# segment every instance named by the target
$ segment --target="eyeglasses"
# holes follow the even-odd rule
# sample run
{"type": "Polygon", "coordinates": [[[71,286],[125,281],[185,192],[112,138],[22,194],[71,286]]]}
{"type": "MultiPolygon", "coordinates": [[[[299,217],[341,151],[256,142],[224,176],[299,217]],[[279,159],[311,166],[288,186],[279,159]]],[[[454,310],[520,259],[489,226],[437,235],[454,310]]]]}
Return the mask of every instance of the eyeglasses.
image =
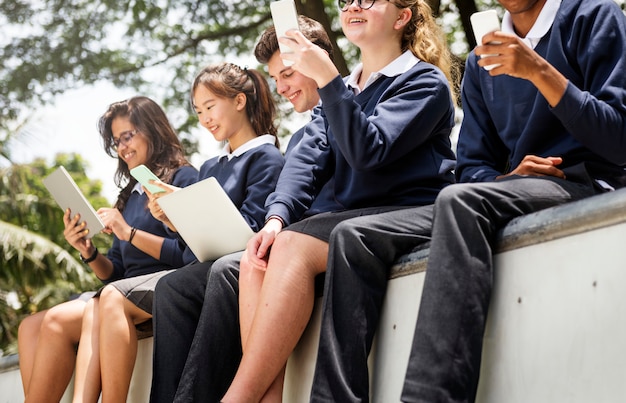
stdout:
{"type": "Polygon", "coordinates": [[[112,146],[114,150],[117,150],[120,144],[127,146],[132,142],[133,137],[137,134],[138,130],[134,130],[130,131],[126,131],[120,134],[119,138],[117,139],[113,139],[113,146],[112,146]]]}
{"type": "MultiPolygon", "coordinates": [[[[356,1],[357,5],[363,10],[367,10],[373,7],[373,6],[376,1],[377,0],[338,0],[338,5],[341,11],[343,12],[347,11],[350,6],[351,5],[356,1]]],[[[389,1],[391,0],[386,0],[389,1]]]]}

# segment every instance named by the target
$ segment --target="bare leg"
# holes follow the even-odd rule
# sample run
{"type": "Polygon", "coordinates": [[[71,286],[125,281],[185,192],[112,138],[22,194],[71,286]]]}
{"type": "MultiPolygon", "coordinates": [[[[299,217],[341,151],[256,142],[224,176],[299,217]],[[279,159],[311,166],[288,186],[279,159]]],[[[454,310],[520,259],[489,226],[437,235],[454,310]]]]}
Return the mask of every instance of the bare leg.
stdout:
{"type": "Polygon", "coordinates": [[[74,388],[74,403],[89,402],[97,402],[100,395],[101,387],[99,353],[98,347],[99,343],[98,312],[99,298],[93,298],[88,302],[84,312],[82,330],[76,362],[76,370],[74,388]]]}
{"type": "MultiPolygon", "coordinates": [[[[223,399],[224,402],[259,402],[279,376],[287,360],[305,329],[311,315],[314,301],[314,277],[326,269],[328,244],[310,236],[290,231],[286,231],[279,234],[273,246],[253,319],[244,348],[243,358],[234,380],[223,399]]],[[[242,278],[240,277],[240,293],[244,293],[244,287],[254,286],[241,284],[242,278]]],[[[279,394],[272,388],[272,395],[282,395],[282,381],[279,394]]],[[[282,396],[276,396],[278,402],[282,396]]],[[[243,282],[250,280],[244,277],[243,282]]],[[[244,269],[242,261],[242,274],[244,269]]]]}
{"type": "MultiPolygon", "coordinates": [[[[265,271],[258,270],[249,266],[246,259],[246,255],[244,254],[241,261],[240,268],[240,278],[239,282],[240,290],[239,296],[240,310],[240,322],[242,349],[246,352],[246,345],[250,329],[254,318],[262,287],[265,271]],[[242,276],[246,277],[242,282],[242,276]]],[[[280,374],[274,381],[265,394],[261,402],[265,403],[278,402],[282,400],[284,373],[284,366],[280,374]]]]}
{"type": "Polygon", "coordinates": [[[43,312],[38,340],[26,396],[26,402],[57,402],[61,399],[74,371],[76,353],[75,349],[80,337],[83,313],[86,302],[79,300],[72,300],[58,305],[43,312]]]}
{"type": "Polygon", "coordinates": [[[40,328],[47,310],[45,311],[38,312],[24,319],[20,324],[18,330],[19,367],[21,376],[24,393],[26,395],[29,388],[29,385],[35,359],[35,352],[39,337],[40,328]]]}
{"type": "Polygon", "coordinates": [[[265,272],[251,267],[249,264],[245,254],[242,257],[240,264],[239,284],[240,290],[239,295],[241,340],[243,352],[245,351],[249,332],[252,325],[262,286],[265,272]]]}
{"type": "Polygon", "coordinates": [[[273,403],[282,402],[283,389],[284,385],[284,379],[286,366],[285,364],[279,374],[273,382],[259,403],[273,403]]]}
{"type": "Polygon", "coordinates": [[[137,353],[137,337],[135,325],[150,319],[151,315],[137,307],[116,289],[110,286],[104,288],[101,295],[99,316],[100,322],[100,354],[102,385],[102,403],[126,401],[137,353]]]}

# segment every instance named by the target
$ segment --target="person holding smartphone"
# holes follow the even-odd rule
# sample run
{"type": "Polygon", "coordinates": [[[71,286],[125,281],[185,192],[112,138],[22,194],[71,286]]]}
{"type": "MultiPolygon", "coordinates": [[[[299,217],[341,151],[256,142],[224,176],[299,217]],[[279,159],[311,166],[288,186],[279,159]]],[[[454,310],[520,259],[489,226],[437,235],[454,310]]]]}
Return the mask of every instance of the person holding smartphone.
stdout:
{"type": "Polygon", "coordinates": [[[344,81],[326,53],[306,39],[300,32],[292,30],[278,40],[293,50],[280,56],[292,62],[291,68],[315,80],[322,102],[307,127],[308,134],[289,157],[279,179],[276,190],[267,200],[267,224],[250,242],[242,258],[239,280],[239,300],[243,356],[235,378],[221,402],[281,401],[284,367],[310,318],[313,306],[315,277],[327,269],[330,233],[336,225],[351,218],[414,206],[432,204],[440,191],[453,182],[454,155],[451,149],[449,135],[454,123],[454,107],[450,84],[450,57],[443,35],[432,17],[430,7],[423,1],[341,1],[339,2],[342,29],[347,38],[360,49],[361,62],[344,81]],[[333,198],[342,206],[303,219],[303,214],[328,181],[332,183],[333,198]]]}
{"type": "Polygon", "coordinates": [[[505,10],[501,31],[484,35],[483,42],[468,58],[463,87],[464,119],[459,138],[457,177],[464,182],[482,182],[455,185],[441,194],[436,204],[430,256],[422,300],[424,304],[420,308],[403,394],[404,402],[459,401],[474,402],[478,384],[484,331],[492,285],[492,249],[496,231],[515,217],[542,209],[623,187],[626,183],[626,76],[626,53],[613,50],[626,44],[626,18],[614,1],[557,0],[523,1],[498,0],[505,10]],[[456,251],[444,257],[443,245],[456,251]],[[488,72],[482,66],[499,64],[488,72]],[[601,43],[613,46],[596,46],[601,43]]]}
{"type": "MultiPolygon", "coordinates": [[[[197,179],[215,177],[251,227],[256,230],[263,222],[263,201],[274,187],[283,163],[283,158],[278,148],[277,129],[274,124],[275,106],[269,87],[260,72],[243,68],[231,63],[224,62],[210,65],[201,70],[193,82],[191,92],[191,102],[202,126],[209,130],[215,139],[226,143],[220,155],[208,160],[201,166],[197,179]]],[[[134,324],[145,322],[152,318],[152,297],[157,281],[171,271],[162,271],[129,279],[117,280],[102,289],[98,300],[93,300],[91,319],[83,325],[78,354],[78,361],[81,365],[77,366],[74,396],[76,401],[97,401],[101,392],[103,402],[126,401],[136,356],[137,342],[134,332],[134,324]]],[[[158,198],[176,190],[175,186],[159,182],[153,183],[165,191],[157,193],[149,193],[151,211],[154,216],[175,230],[158,206],[158,198]]],[[[184,261],[172,271],[195,259],[189,248],[185,248],[184,261]]]]}
{"type": "Polygon", "coordinates": [[[330,254],[336,263],[328,273],[322,320],[322,332],[311,401],[368,402],[367,356],[377,323],[389,271],[397,255],[430,240],[430,251],[423,290],[401,402],[474,402],[478,386],[483,338],[493,282],[493,249],[497,232],[515,217],[626,186],[626,77],[626,53],[613,51],[626,43],[626,16],[612,0],[585,1],[535,0],[520,1],[498,0],[505,10],[501,31],[487,33],[468,58],[461,92],[464,116],[458,140],[456,178],[460,183],[445,187],[435,201],[432,231],[419,225],[425,208],[415,208],[347,221],[332,233],[330,254]],[[613,46],[595,46],[609,41],[613,46]]]}
{"type": "MultiPolygon", "coordinates": [[[[238,293],[239,265],[242,253],[233,253],[212,262],[197,263],[171,273],[159,280],[155,289],[153,313],[154,331],[154,352],[151,403],[161,403],[199,401],[218,402],[229,386],[236,372],[242,354],[239,334],[238,293]]],[[[291,102],[295,111],[301,113],[310,112],[319,102],[316,81],[285,65],[280,56],[279,47],[274,26],[269,26],[257,41],[254,52],[258,62],[267,65],[269,74],[275,82],[277,92],[291,102]]],[[[304,16],[298,16],[298,26],[302,34],[332,57],[332,45],[325,30],[318,22],[304,16]]],[[[310,215],[336,207],[336,202],[332,199],[331,186],[326,186],[305,214],[310,215]]],[[[293,134],[289,142],[285,156],[286,160],[307,134],[305,126],[293,134]]]]}
{"type": "MultiPolygon", "coordinates": [[[[113,243],[106,255],[100,254],[96,246],[86,236],[85,224],[77,214],[72,219],[70,210],[64,213],[64,235],[69,244],[78,250],[82,259],[104,283],[108,283],[121,278],[129,278],[161,270],[176,268],[183,264],[183,249],[177,238],[169,233],[160,222],[153,218],[148,208],[148,199],[141,187],[129,173],[130,169],[141,164],[149,166],[163,182],[183,187],[197,181],[197,170],[187,162],[177,135],[160,106],[149,98],[139,96],[111,104],[99,121],[98,127],[106,152],[118,160],[118,167],[114,177],[116,185],[122,189],[113,208],[102,208],[97,212],[105,225],[105,232],[113,236],[113,243]]],[[[79,342],[84,319],[90,315],[94,293],[85,293],[79,297],[28,317],[19,325],[18,342],[20,369],[26,402],[59,402],[72,376],[76,361],[76,347],[79,342]]]]}

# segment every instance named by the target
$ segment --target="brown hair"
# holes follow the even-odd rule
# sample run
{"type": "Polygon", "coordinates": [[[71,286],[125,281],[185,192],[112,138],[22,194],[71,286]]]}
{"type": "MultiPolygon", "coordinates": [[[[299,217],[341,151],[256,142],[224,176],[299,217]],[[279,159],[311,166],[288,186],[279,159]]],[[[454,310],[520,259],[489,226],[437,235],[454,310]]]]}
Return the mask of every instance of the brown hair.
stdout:
{"type": "MultiPolygon", "coordinates": [[[[327,52],[332,60],[333,58],[333,51],[332,44],[323,26],[319,22],[302,15],[298,15],[298,23],[299,29],[306,38],[327,52]]],[[[254,51],[255,56],[258,62],[263,64],[267,64],[272,56],[280,49],[276,35],[275,27],[272,25],[264,31],[258,41],[254,51]]]]}
{"type": "Polygon", "coordinates": [[[237,94],[242,93],[246,96],[246,113],[254,130],[257,135],[269,134],[275,136],[275,145],[279,146],[277,134],[277,128],[274,123],[276,116],[276,109],[268,83],[259,71],[252,69],[243,69],[234,64],[225,62],[205,67],[194,79],[191,92],[191,102],[193,106],[193,95],[198,86],[202,85],[218,96],[226,98],[234,98],[237,94]]]}
{"type": "Polygon", "coordinates": [[[149,98],[141,96],[137,96],[123,101],[112,103],[107,110],[100,118],[98,124],[98,130],[101,136],[105,150],[107,154],[118,159],[118,165],[114,178],[115,183],[121,190],[115,205],[122,212],[136,182],[134,178],[130,175],[128,166],[124,160],[120,158],[115,149],[113,135],[111,127],[114,120],[120,117],[127,117],[138,132],[136,135],[144,136],[148,141],[148,159],[145,165],[151,170],[164,182],[169,183],[177,169],[184,165],[189,165],[178,137],[162,108],[155,102],[149,98]]]}

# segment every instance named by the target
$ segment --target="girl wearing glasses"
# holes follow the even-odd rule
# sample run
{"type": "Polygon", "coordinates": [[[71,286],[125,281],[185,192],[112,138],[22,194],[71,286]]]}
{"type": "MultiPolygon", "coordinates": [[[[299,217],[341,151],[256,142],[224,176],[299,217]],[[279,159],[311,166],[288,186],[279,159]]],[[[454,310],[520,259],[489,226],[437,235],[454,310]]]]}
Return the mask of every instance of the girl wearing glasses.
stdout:
{"type": "MultiPolygon", "coordinates": [[[[64,236],[69,243],[80,252],[81,258],[103,282],[107,283],[121,278],[127,278],[157,271],[179,267],[183,264],[183,249],[177,239],[167,232],[163,225],[149,213],[147,196],[128,171],[136,166],[144,163],[164,182],[180,186],[185,186],[197,181],[197,170],[187,162],[177,135],[160,106],[147,97],[135,97],[124,101],[113,103],[99,121],[99,129],[107,154],[118,158],[118,167],[114,177],[116,185],[122,189],[113,208],[99,208],[98,213],[105,225],[105,232],[113,235],[113,243],[106,255],[102,255],[89,239],[85,239],[86,231],[78,215],[70,219],[70,210],[64,213],[64,236]]],[[[76,360],[76,349],[81,333],[81,326],[87,324],[83,319],[92,316],[86,307],[93,308],[93,293],[85,293],[79,297],[28,317],[20,325],[18,336],[20,367],[26,402],[59,402],[72,375],[76,360]]],[[[81,348],[90,346],[81,342],[81,348]]]]}
{"type": "MultiPolygon", "coordinates": [[[[199,170],[199,180],[214,176],[238,208],[253,230],[257,231],[263,224],[265,199],[274,188],[283,164],[283,157],[278,147],[277,130],[274,124],[275,116],[275,106],[268,84],[259,71],[243,69],[231,63],[221,63],[206,67],[198,75],[192,84],[191,101],[202,126],[209,130],[216,140],[226,142],[220,155],[205,162],[199,170]]],[[[137,339],[134,325],[148,321],[152,316],[153,293],[159,279],[172,271],[168,270],[118,281],[107,286],[102,290],[99,301],[93,300],[93,312],[89,322],[83,326],[76,370],[75,401],[96,402],[101,390],[103,403],[126,401],[137,351],[137,339]]],[[[158,198],[174,191],[178,188],[161,182],[156,184],[166,191],[154,194],[149,193],[151,210],[154,216],[165,223],[172,231],[177,230],[158,207],[158,198]]],[[[207,272],[212,262],[197,262],[189,248],[185,248],[183,270],[195,270],[207,272]]]]}
{"type": "Polygon", "coordinates": [[[316,81],[322,101],[307,129],[309,135],[298,148],[293,150],[281,174],[276,190],[268,199],[267,224],[249,243],[241,262],[239,298],[243,357],[235,377],[222,402],[280,402],[285,364],[308,322],[313,308],[315,276],[327,270],[330,233],[339,222],[352,218],[411,206],[432,204],[438,192],[453,181],[454,154],[451,149],[449,135],[454,123],[454,109],[450,86],[450,58],[443,36],[433,20],[430,9],[423,0],[340,1],[342,29],[348,39],[360,49],[362,63],[343,81],[328,55],[295,30],[278,40],[294,51],[281,57],[293,62],[292,68],[316,81]],[[301,220],[302,214],[327,181],[333,181],[334,198],[344,209],[321,213],[301,220]]]}

